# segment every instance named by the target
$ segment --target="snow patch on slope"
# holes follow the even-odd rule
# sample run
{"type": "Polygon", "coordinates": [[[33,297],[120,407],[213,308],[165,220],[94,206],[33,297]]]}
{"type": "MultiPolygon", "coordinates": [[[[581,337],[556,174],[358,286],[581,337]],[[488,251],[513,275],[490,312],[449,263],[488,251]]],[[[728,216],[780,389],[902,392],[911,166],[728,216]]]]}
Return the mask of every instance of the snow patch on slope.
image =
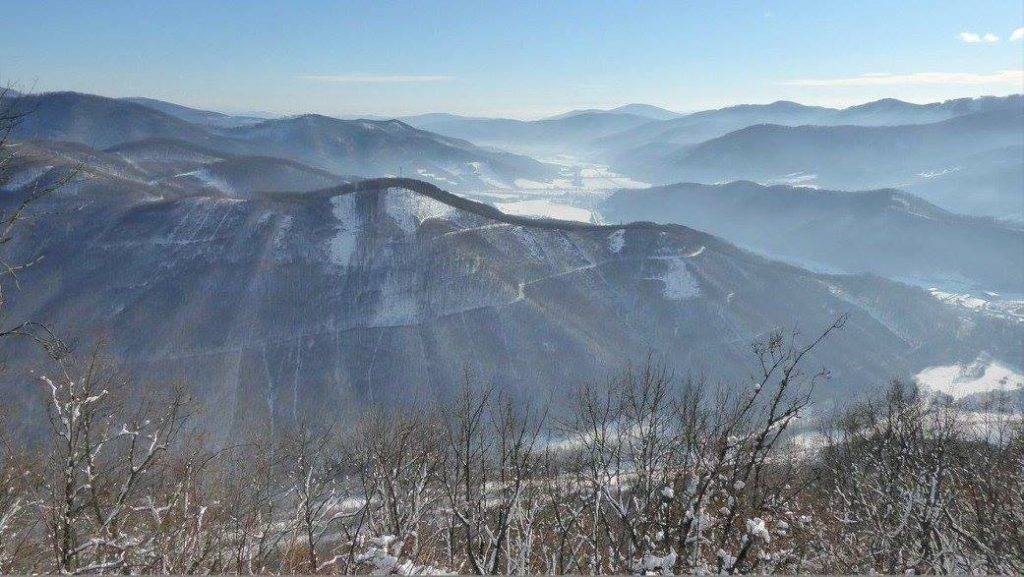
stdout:
{"type": "Polygon", "coordinates": [[[695,297],[700,294],[699,284],[689,270],[685,257],[679,256],[653,257],[649,260],[664,262],[665,270],[661,273],[647,278],[644,280],[661,280],[664,284],[663,295],[670,300],[683,300],[695,297]]]}
{"type": "Polygon", "coordinates": [[[175,175],[175,177],[191,177],[197,180],[204,186],[217,190],[226,194],[232,195],[236,192],[232,186],[225,180],[215,175],[207,168],[200,169],[175,175]]]}
{"type": "Polygon", "coordinates": [[[770,185],[785,185],[797,187],[817,189],[819,187],[815,184],[819,175],[805,171],[799,171],[784,175],[774,179],[770,179],[763,184],[770,185]]]}
{"type": "Polygon", "coordinates": [[[386,191],[384,200],[386,212],[404,232],[412,234],[426,220],[430,218],[443,218],[451,214],[454,210],[451,206],[427,196],[399,188],[391,188],[386,191]]]}
{"type": "Polygon", "coordinates": [[[448,178],[429,171],[421,168],[416,170],[417,174],[422,178],[427,178],[434,181],[449,185],[457,186],[459,184],[457,182],[448,178]]]}
{"type": "Polygon", "coordinates": [[[362,226],[361,220],[356,212],[355,195],[351,194],[346,194],[333,197],[330,200],[333,215],[339,224],[335,235],[328,242],[328,255],[331,262],[336,265],[343,267],[349,266],[356,249],[358,237],[362,226]]]}
{"type": "Polygon", "coordinates": [[[922,178],[929,179],[943,176],[960,171],[962,167],[956,166],[950,167],[941,169],[936,171],[918,173],[917,176],[922,178]]]}
{"type": "Polygon", "coordinates": [[[620,253],[625,244],[625,229],[621,229],[614,232],[609,235],[609,250],[614,253],[620,253]]]}

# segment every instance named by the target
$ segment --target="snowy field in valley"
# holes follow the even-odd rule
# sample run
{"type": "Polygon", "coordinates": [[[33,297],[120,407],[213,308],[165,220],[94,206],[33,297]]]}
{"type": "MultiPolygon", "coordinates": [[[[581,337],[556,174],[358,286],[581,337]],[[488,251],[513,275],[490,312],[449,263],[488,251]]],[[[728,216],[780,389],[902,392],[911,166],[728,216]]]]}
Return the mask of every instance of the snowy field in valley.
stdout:
{"type": "Polygon", "coordinates": [[[559,203],[545,198],[543,199],[519,200],[520,201],[495,203],[496,207],[504,213],[516,215],[552,218],[556,219],[586,222],[595,222],[595,213],[588,209],[567,204],[559,203]]]}
{"type": "MultiPolygon", "coordinates": [[[[509,214],[596,223],[602,222],[600,216],[594,209],[595,205],[616,190],[626,188],[640,189],[649,187],[649,184],[611,171],[607,166],[581,163],[564,157],[542,160],[562,166],[559,175],[547,181],[540,181],[518,178],[511,182],[502,182],[492,177],[482,178],[484,186],[481,190],[464,193],[467,197],[490,204],[509,214]]],[[[445,183],[438,179],[437,184],[443,188],[445,183]]]]}
{"type": "Polygon", "coordinates": [[[1015,391],[1024,387],[1024,376],[999,362],[983,359],[979,359],[972,363],[930,367],[919,372],[915,378],[922,387],[930,391],[942,393],[957,399],[964,398],[971,395],[996,391],[1015,391]]]}

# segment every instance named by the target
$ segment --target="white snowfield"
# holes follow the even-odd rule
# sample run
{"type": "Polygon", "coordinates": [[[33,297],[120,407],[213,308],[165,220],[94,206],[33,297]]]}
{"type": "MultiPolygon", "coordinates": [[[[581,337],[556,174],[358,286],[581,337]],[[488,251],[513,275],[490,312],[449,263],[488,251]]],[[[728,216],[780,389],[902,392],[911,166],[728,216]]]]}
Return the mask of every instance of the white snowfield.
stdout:
{"type": "Polygon", "coordinates": [[[590,210],[565,204],[555,203],[547,199],[538,199],[495,204],[498,209],[507,214],[526,216],[546,217],[563,220],[586,222],[593,222],[594,213],[590,210]]]}
{"type": "Polygon", "coordinates": [[[1024,388],[1024,376],[996,361],[979,359],[969,365],[959,364],[926,368],[918,373],[915,378],[920,385],[930,391],[943,393],[956,399],[960,399],[975,394],[996,391],[1012,391],[1024,388]]]}

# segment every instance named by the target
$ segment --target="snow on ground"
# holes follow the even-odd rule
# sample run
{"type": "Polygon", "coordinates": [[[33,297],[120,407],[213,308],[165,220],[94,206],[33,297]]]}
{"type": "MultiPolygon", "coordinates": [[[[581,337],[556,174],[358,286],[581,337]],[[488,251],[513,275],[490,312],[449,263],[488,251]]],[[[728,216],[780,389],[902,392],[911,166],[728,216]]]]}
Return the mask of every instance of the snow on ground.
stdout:
{"type": "Polygon", "coordinates": [[[539,199],[500,203],[495,203],[496,207],[503,212],[514,215],[546,217],[563,220],[586,222],[592,222],[596,215],[590,210],[565,204],[555,203],[547,199],[539,199]]]}
{"type": "Polygon", "coordinates": [[[557,178],[550,181],[543,182],[520,178],[516,178],[514,182],[515,186],[519,189],[528,190],[561,190],[574,188],[571,180],[564,178],[557,178]]]}
{"type": "Polygon", "coordinates": [[[614,253],[619,253],[625,245],[625,229],[619,229],[609,235],[609,250],[614,253]]]}
{"type": "Polygon", "coordinates": [[[797,171],[799,172],[790,173],[777,178],[767,180],[762,184],[769,185],[785,185],[808,188],[819,188],[813,183],[817,180],[818,175],[813,173],[809,173],[805,171],[797,171]]]}
{"type": "Polygon", "coordinates": [[[452,213],[454,210],[451,206],[427,196],[403,189],[391,188],[386,191],[385,198],[385,209],[388,215],[407,233],[414,233],[421,223],[430,218],[442,218],[452,213]]]}
{"type": "Polygon", "coordinates": [[[665,265],[665,270],[659,275],[648,277],[644,280],[661,280],[664,284],[663,295],[667,298],[673,300],[682,300],[700,295],[699,284],[690,272],[684,256],[672,256],[670,257],[652,257],[651,260],[662,261],[665,265]]]}
{"type": "Polygon", "coordinates": [[[944,302],[961,306],[972,309],[976,309],[985,308],[987,304],[986,300],[972,296],[968,294],[960,294],[945,292],[938,289],[932,286],[929,290],[933,297],[944,302]]]}
{"type": "Polygon", "coordinates": [[[174,178],[181,177],[191,177],[197,180],[204,186],[217,190],[226,194],[232,195],[236,193],[233,187],[226,181],[212,173],[209,169],[204,167],[199,169],[184,173],[176,174],[174,178]]]}
{"type": "Polygon", "coordinates": [[[937,171],[929,172],[922,172],[917,174],[917,176],[927,179],[939,177],[948,174],[956,172],[961,170],[961,167],[957,166],[953,166],[955,167],[945,168],[937,171]]]}
{"type": "Polygon", "coordinates": [[[610,195],[614,190],[622,188],[646,188],[651,185],[613,172],[607,166],[581,162],[567,157],[560,157],[556,159],[541,159],[559,166],[559,174],[551,179],[541,181],[524,178],[517,178],[507,183],[490,174],[486,165],[478,162],[469,163],[474,177],[484,185],[480,190],[464,190],[460,192],[469,198],[490,204],[506,213],[528,216],[536,216],[587,222],[601,222],[600,215],[594,209],[596,202],[610,195]]]}
{"type": "Polygon", "coordinates": [[[973,294],[948,292],[932,286],[928,292],[935,298],[945,303],[966,308],[990,316],[1024,323],[1024,299],[1019,295],[1001,295],[991,292],[981,292],[986,298],[973,294]]]}
{"type": "Polygon", "coordinates": [[[930,391],[943,393],[958,399],[974,394],[995,391],[1011,391],[1024,387],[1024,376],[996,361],[979,359],[969,365],[959,364],[926,368],[914,377],[922,387],[930,391]]]}
{"type": "Polygon", "coordinates": [[[623,188],[649,188],[650,184],[613,172],[607,166],[601,165],[588,164],[563,166],[560,171],[560,176],[551,180],[542,182],[519,178],[514,181],[514,185],[518,189],[526,191],[535,191],[539,190],[560,191],[565,194],[578,194],[590,192],[623,188]]]}
{"type": "Polygon", "coordinates": [[[355,207],[355,195],[351,194],[333,196],[330,200],[333,215],[339,223],[335,236],[328,240],[328,255],[331,262],[339,266],[346,267],[348,266],[355,251],[357,241],[361,226],[355,207]]]}
{"type": "Polygon", "coordinates": [[[627,176],[621,175],[610,170],[607,166],[599,165],[592,165],[592,166],[580,168],[578,174],[578,178],[583,188],[589,190],[597,190],[627,188],[648,188],[652,185],[648,183],[632,179],[627,176]]]}

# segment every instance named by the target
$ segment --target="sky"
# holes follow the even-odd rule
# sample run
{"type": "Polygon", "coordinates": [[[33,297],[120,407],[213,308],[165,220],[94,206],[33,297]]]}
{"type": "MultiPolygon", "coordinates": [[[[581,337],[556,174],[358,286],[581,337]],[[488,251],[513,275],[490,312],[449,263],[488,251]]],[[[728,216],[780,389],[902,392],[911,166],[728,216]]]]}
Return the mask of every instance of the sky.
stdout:
{"type": "Polygon", "coordinates": [[[578,108],[607,108],[639,101],[683,112],[740,104],[792,100],[815,105],[846,106],[885,97],[924,103],[958,97],[1024,92],[1024,4],[1021,0],[925,1],[635,1],[603,2],[598,0],[401,2],[300,0],[249,2],[181,0],[171,2],[55,1],[9,2],[4,8],[4,34],[0,35],[0,82],[31,92],[70,90],[113,96],[146,96],[230,113],[295,114],[310,112],[338,116],[396,116],[432,112],[533,119],[578,108]]]}

